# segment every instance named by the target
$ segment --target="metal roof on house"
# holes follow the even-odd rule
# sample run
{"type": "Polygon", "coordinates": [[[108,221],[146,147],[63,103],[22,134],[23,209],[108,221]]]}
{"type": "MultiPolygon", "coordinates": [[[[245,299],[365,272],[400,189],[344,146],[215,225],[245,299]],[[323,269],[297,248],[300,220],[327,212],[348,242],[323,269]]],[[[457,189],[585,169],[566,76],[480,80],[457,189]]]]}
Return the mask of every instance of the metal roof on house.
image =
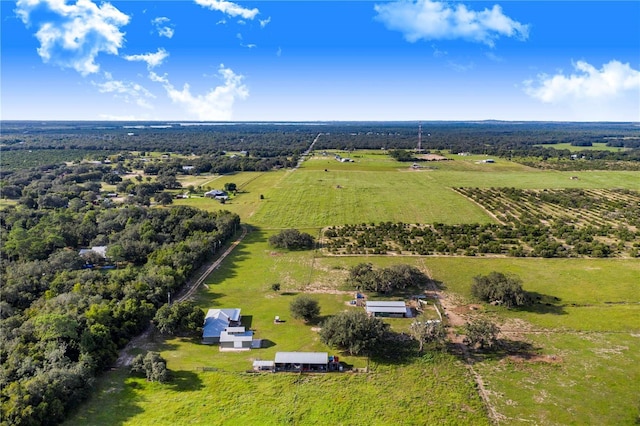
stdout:
{"type": "Polygon", "coordinates": [[[203,338],[219,337],[224,330],[228,327],[230,321],[239,321],[241,309],[237,308],[231,309],[209,309],[206,315],[203,327],[203,338]]]}
{"type": "Polygon", "coordinates": [[[239,333],[233,334],[229,333],[226,331],[222,331],[220,335],[220,343],[227,342],[234,342],[249,341],[249,342],[253,340],[253,331],[247,331],[243,333],[239,333]]]}
{"type": "Polygon", "coordinates": [[[328,352],[277,352],[275,356],[275,364],[328,364],[328,352]]]}

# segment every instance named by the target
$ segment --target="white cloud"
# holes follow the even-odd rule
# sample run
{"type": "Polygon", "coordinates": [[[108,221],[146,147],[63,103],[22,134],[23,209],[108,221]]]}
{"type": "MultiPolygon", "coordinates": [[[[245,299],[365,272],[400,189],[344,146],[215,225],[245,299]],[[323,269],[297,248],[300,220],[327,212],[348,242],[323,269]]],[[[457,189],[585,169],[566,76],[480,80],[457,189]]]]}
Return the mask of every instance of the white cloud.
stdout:
{"type": "Polygon", "coordinates": [[[157,31],[159,36],[163,37],[172,38],[174,34],[174,30],[171,26],[165,25],[170,22],[170,19],[166,17],[157,17],[151,21],[157,31]]]}
{"type": "Polygon", "coordinates": [[[528,36],[528,26],[520,23],[503,14],[502,9],[498,4],[489,9],[478,11],[469,10],[464,4],[451,4],[443,2],[427,0],[397,1],[374,5],[374,9],[377,14],[376,18],[384,24],[388,29],[400,31],[409,42],[415,42],[419,40],[461,39],[483,43],[492,47],[500,36],[515,37],[525,40],[528,36]]]}
{"type": "Polygon", "coordinates": [[[99,65],[94,61],[100,52],[116,55],[124,40],[124,34],[119,28],[129,23],[129,16],[121,12],[109,3],[103,3],[99,6],[88,0],[77,0],[74,5],[62,0],[18,0],[16,4],[16,13],[27,26],[33,25],[37,28],[36,37],[40,41],[40,46],[37,50],[44,63],[51,63],[66,68],[72,68],[84,75],[99,72],[99,65]]]}
{"type": "Polygon", "coordinates": [[[265,28],[267,24],[269,24],[271,20],[271,17],[267,17],[269,18],[263,20],[259,20],[259,23],[261,28],[265,28]]]}
{"type": "Polygon", "coordinates": [[[136,83],[120,81],[111,79],[110,75],[106,75],[107,81],[100,83],[91,82],[98,88],[100,93],[112,93],[115,97],[123,99],[128,103],[134,103],[144,108],[151,109],[154,107],[148,102],[148,99],[156,98],[151,92],[142,86],[136,83]]]}
{"type": "Polygon", "coordinates": [[[251,9],[247,9],[235,3],[223,0],[195,0],[196,3],[201,6],[213,10],[221,12],[229,16],[234,17],[240,16],[245,19],[254,19],[257,14],[259,14],[259,10],[256,8],[251,9]]]}
{"type": "Polygon", "coordinates": [[[449,53],[446,51],[439,50],[433,43],[431,46],[433,50],[433,56],[437,58],[445,56],[449,53]]]}
{"type": "Polygon", "coordinates": [[[530,80],[524,82],[525,92],[530,96],[544,102],[551,103],[574,100],[589,99],[600,99],[605,100],[619,96],[628,91],[635,91],[640,102],[640,71],[632,69],[628,63],[624,64],[616,60],[611,60],[599,70],[585,61],[578,61],[574,66],[576,73],[566,76],[562,72],[552,76],[543,74],[538,76],[537,83],[530,80]]]}
{"type": "Polygon", "coordinates": [[[211,89],[205,95],[196,95],[192,94],[189,84],[185,83],[181,91],[175,88],[166,75],[161,76],[151,71],[149,75],[151,80],[162,84],[172,102],[181,106],[193,117],[202,121],[209,121],[230,120],[232,116],[232,109],[234,104],[237,99],[246,99],[249,95],[249,91],[247,87],[243,82],[244,77],[235,73],[230,69],[221,64],[218,73],[224,84],[211,89]]]}
{"type": "Polygon", "coordinates": [[[471,70],[475,68],[475,63],[471,62],[467,64],[463,64],[453,61],[447,61],[447,66],[457,72],[466,72],[471,70]]]}
{"type": "Polygon", "coordinates": [[[147,63],[147,68],[149,69],[153,68],[162,64],[164,60],[169,56],[168,52],[160,47],[156,53],[149,53],[134,55],[127,55],[123,58],[128,61],[139,61],[147,63]]]}

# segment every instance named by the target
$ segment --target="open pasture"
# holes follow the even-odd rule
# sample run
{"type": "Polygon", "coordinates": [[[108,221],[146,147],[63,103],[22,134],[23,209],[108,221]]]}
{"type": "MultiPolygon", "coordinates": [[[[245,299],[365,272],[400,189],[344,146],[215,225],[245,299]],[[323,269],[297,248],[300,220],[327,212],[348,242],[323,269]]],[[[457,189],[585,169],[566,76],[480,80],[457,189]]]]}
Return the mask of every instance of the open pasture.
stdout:
{"type": "Polygon", "coordinates": [[[267,193],[264,206],[248,221],[257,225],[270,228],[305,227],[319,227],[339,224],[390,221],[395,222],[424,223],[441,222],[446,223],[471,222],[488,223],[493,221],[481,208],[461,197],[445,186],[436,184],[428,176],[430,172],[399,172],[395,170],[383,171],[331,170],[325,172],[302,168],[292,173],[275,188],[267,193]]]}
{"type": "Polygon", "coordinates": [[[618,152],[626,149],[624,148],[607,146],[607,142],[595,142],[590,146],[575,146],[570,143],[563,143],[551,144],[537,145],[547,148],[551,148],[559,150],[568,150],[572,152],[589,151],[595,150],[599,151],[603,151],[618,152]]]}
{"type": "Polygon", "coordinates": [[[512,163],[478,164],[473,160],[427,164],[434,169],[414,170],[377,153],[354,153],[355,163],[342,163],[316,155],[294,171],[231,174],[218,182],[235,182],[243,190],[226,205],[201,197],[175,201],[208,209],[225,209],[237,212],[253,231],[208,279],[194,298],[202,309],[213,307],[241,307],[246,324],[268,343],[266,348],[244,352],[220,352],[216,346],[204,346],[196,339],[154,337],[145,347],[160,351],[174,375],[174,382],[159,385],[128,377],[121,369],[105,374],[95,395],[66,424],[157,424],[307,424],[330,425],[445,424],[486,424],[490,423],[473,379],[460,358],[442,354],[411,358],[395,365],[371,363],[372,373],[331,375],[247,374],[253,359],[271,359],[277,351],[326,351],[340,356],[349,367],[364,368],[367,358],[343,356],[320,342],[315,325],[290,318],[289,304],[298,294],[309,293],[320,302],[322,318],[350,307],[353,291],[343,285],[350,266],[369,261],[379,268],[402,262],[418,267],[442,284],[444,291],[462,306],[472,302],[470,289],[474,276],[495,271],[517,274],[525,287],[543,302],[526,309],[508,309],[486,305],[468,315],[484,315],[509,328],[503,337],[524,342],[532,347],[532,359],[504,353],[478,357],[473,367],[485,383],[490,403],[499,414],[499,424],[631,424],[638,418],[638,386],[640,379],[640,291],[640,263],[633,259],[534,259],[483,257],[324,256],[316,251],[288,252],[271,249],[266,240],[280,228],[296,228],[317,236],[322,226],[364,222],[399,221],[407,223],[488,223],[492,219],[476,205],[452,191],[451,187],[582,188],[639,188],[640,174],[632,172],[567,172],[541,171],[512,163]],[[280,293],[270,289],[275,282],[281,285],[280,293]],[[276,314],[286,322],[273,324],[276,314]],[[554,362],[536,360],[547,355],[554,362]]]}

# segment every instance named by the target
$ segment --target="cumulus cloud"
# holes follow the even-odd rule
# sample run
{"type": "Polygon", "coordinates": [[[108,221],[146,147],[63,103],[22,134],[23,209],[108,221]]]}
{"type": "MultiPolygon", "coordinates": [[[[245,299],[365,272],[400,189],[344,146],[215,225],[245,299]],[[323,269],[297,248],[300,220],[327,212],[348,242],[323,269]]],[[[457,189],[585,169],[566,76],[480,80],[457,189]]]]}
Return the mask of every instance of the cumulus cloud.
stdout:
{"type": "Polygon", "coordinates": [[[96,62],[96,58],[101,52],[116,55],[123,44],[125,34],[119,28],[129,23],[129,16],[121,12],[109,3],[103,3],[99,6],[89,0],[78,0],[73,4],[69,4],[65,1],[57,0],[17,0],[15,12],[28,27],[33,26],[37,28],[36,37],[41,44],[37,51],[44,63],[51,63],[64,68],[72,68],[84,75],[99,72],[99,66],[96,62]]]}
{"type": "Polygon", "coordinates": [[[190,84],[184,84],[182,90],[176,89],[166,75],[161,76],[152,71],[149,76],[151,80],[162,84],[172,102],[181,106],[192,116],[201,121],[209,121],[230,120],[232,117],[232,109],[234,104],[237,99],[246,99],[249,95],[249,91],[247,87],[243,82],[244,77],[235,73],[230,69],[221,64],[218,73],[219,77],[223,80],[223,84],[211,89],[205,95],[197,95],[191,94],[190,84]]]}
{"type": "Polygon", "coordinates": [[[616,60],[612,60],[598,69],[583,60],[574,64],[575,73],[568,76],[561,73],[551,76],[544,74],[539,75],[537,81],[528,80],[524,82],[524,90],[530,96],[547,103],[553,103],[569,100],[592,99],[607,99],[617,97],[628,91],[635,91],[640,95],[640,71],[632,68],[628,63],[624,64],[616,60]]]}
{"type": "Polygon", "coordinates": [[[149,53],[134,55],[127,55],[123,58],[128,61],[139,61],[147,63],[147,68],[149,69],[153,68],[162,64],[164,60],[169,56],[168,52],[160,47],[156,53],[149,53]]]}
{"type": "Polygon", "coordinates": [[[254,19],[257,14],[259,14],[259,10],[257,8],[249,9],[243,7],[235,3],[223,0],[195,0],[196,3],[201,6],[209,9],[221,12],[229,16],[234,17],[241,17],[245,19],[254,19]]]}
{"type": "Polygon", "coordinates": [[[109,74],[106,74],[107,80],[103,82],[99,83],[92,82],[98,89],[102,93],[112,93],[115,97],[123,99],[128,103],[134,103],[144,108],[151,109],[154,107],[148,102],[148,99],[156,98],[151,92],[142,86],[136,83],[113,80],[109,74]]]}
{"type": "Polygon", "coordinates": [[[172,38],[174,34],[174,30],[172,26],[167,25],[170,21],[170,19],[166,17],[157,17],[151,21],[155,28],[159,36],[163,37],[172,38]]]}
{"type": "Polygon", "coordinates": [[[377,14],[376,19],[382,22],[388,29],[402,32],[407,41],[414,42],[421,40],[463,39],[486,44],[492,48],[495,44],[495,40],[502,36],[519,38],[525,40],[528,36],[528,26],[514,20],[505,15],[499,5],[495,5],[490,9],[486,9],[479,11],[470,10],[463,4],[451,4],[444,2],[427,0],[397,1],[374,5],[374,9],[377,14]]]}
{"type": "Polygon", "coordinates": [[[265,28],[267,24],[269,24],[271,20],[271,17],[267,17],[269,18],[263,20],[259,20],[259,23],[261,28],[265,28]]]}

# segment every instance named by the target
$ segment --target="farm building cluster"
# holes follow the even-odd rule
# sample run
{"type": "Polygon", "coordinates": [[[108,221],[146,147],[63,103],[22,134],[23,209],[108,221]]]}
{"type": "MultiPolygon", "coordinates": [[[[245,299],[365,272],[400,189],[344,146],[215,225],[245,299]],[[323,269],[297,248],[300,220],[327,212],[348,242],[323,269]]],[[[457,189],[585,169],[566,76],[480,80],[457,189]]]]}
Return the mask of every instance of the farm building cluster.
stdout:
{"type": "MultiPolygon", "coordinates": [[[[218,344],[220,351],[247,351],[262,348],[262,339],[254,339],[254,332],[245,328],[242,324],[241,308],[222,308],[220,309],[209,309],[205,317],[203,328],[202,344],[218,344]]],[[[290,372],[323,372],[344,371],[337,356],[331,356],[324,352],[277,352],[274,360],[254,360],[253,365],[253,371],[290,372]]],[[[364,308],[370,316],[383,317],[409,318],[413,316],[412,308],[403,301],[364,301],[364,296],[358,293],[356,297],[357,305],[364,308]]],[[[279,323],[285,322],[276,316],[274,322],[279,323]]]]}

